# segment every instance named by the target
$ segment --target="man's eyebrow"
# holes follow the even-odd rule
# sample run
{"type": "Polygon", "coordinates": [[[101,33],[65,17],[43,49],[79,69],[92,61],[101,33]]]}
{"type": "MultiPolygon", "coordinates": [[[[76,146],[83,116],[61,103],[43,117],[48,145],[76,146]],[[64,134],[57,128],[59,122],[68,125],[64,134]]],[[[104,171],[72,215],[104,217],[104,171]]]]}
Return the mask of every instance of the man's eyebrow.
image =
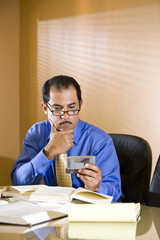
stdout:
{"type": "MultiPolygon", "coordinates": [[[[59,107],[63,108],[63,106],[59,104],[49,104],[50,106],[55,107],[59,107]]],[[[73,103],[69,103],[67,106],[77,105],[76,104],[76,102],[71,102],[73,103]]]]}
{"type": "Polygon", "coordinates": [[[69,106],[76,105],[76,102],[74,102],[69,104],[67,105],[69,106]]]}
{"type": "Polygon", "coordinates": [[[50,106],[55,107],[59,107],[63,108],[61,105],[57,104],[49,104],[50,106]]]}

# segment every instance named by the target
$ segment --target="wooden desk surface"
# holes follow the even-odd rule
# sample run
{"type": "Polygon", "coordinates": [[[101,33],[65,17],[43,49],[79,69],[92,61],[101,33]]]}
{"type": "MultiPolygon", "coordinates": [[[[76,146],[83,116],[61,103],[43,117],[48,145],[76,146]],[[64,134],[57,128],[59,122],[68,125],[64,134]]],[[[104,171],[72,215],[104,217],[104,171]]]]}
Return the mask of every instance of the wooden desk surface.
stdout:
{"type": "Polygon", "coordinates": [[[138,223],[136,227],[132,222],[132,224],[128,223],[124,226],[123,224],[111,223],[113,224],[107,223],[88,223],[83,225],[78,222],[73,228],[72,224],[68,223],[68,217],[57,221],[53,221],[45,224],[43,224],[30,228],[18,226],[14,226],[0,225],[0,240],[8,240],[12,239],[13,240],[30,239],[34,240],[43,239],[49,240],[54,239],[93,239],[126,240],[160,240],[160,208],[156,208],[144,206],[142,206],[141,220],[138,223]],[[70,233],[72,236],[74,229],[74,238],[70,238],[70,233]],[[128,232],[129,236],[127,236],[127,230],[131,232],[128,232]],[[115,232],[118,235],[115,238],[115,232]],[[77,238],[80,236],[81,234],[81,238],[77,238]],[[136,231],[136,236],[134,235],[136,231]],[[71,233],[72,229],[72,235],[71,233]]]}

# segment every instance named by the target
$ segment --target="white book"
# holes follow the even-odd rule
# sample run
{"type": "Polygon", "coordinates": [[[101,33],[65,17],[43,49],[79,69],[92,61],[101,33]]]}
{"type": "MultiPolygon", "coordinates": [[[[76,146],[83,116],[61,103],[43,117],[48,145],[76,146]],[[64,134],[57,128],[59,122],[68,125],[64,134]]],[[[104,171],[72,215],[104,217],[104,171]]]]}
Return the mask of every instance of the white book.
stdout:
{"type": "Polygon", "coordinates": [[[53,211],[48,211],[35,204],[29,202],[23,201],[19,201],[21,202],[16,202],[5,205],[1,205],[0,208],[0,223],[7,224],[19,225],[28,226],[33,226],[38,224],[47,222],[53,220],[62,218],[67,216],[67,214],[59,212],[53,211]]]}
{"type": "Polygon", "coordinates": [[[133,203],[113,203],[111,204],[95,204],[97,205],[89,204],[70,204],[68,210],[68,217],[70,222],[136,222],[138,219],[140,215],[140,205],[138,202],[137,204],[133,203]]]}
{"type": "Polygon", "coordinates": [[[87,190],[83,188],[79,188],[77,189],[69,187],[64,187],[40,185],[26,185],[24,186],[11,186],[3,188],[1,192],[1,196],[4,197],[18,197],[20,201],[20,199],[32,201],[43,201],[47,202],[64,203],[68,203],[72,201],[74,199],[84,202],[92,203],[96,204],[105,203],[111,203],[113,197],[102,194],[87,190]]]}

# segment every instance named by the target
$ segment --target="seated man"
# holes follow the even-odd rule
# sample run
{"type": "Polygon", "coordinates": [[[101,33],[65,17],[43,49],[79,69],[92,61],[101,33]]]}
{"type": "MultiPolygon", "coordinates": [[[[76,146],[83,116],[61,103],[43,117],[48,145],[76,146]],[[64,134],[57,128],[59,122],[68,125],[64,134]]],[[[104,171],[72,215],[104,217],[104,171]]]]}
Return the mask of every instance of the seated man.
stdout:
{"type": "Polygon", "coordinates": [[[114,146],[110,136],[100,129],[90,124],[79,119],[79,113],[82,105],[81,90],[79,85],[76,80],[71,77],[65,76],[57,76],[48,80],[44,83],[42,91],[43,97],[42,108],[49,121],[45,121],[34,124],[29,130],[24,140],[24,147],[19,157],[13,167],[11,175],[13,185],[19,185],[40,184],[43,178],[46,185],[53,186],[57,186],[57,182],[55,170],[55,159],[57,155],[66,152],[68,156],[83,156],[92,155],[96,156],[96,165],[86,163],[85,169],[79,169],[77,174],[71,174],[72,183],[72,187],[76,188],[81,187],[107,195],[113,196],[113,201],[117,201],[121,195],[121,186],[119,164],[114,146]]]}

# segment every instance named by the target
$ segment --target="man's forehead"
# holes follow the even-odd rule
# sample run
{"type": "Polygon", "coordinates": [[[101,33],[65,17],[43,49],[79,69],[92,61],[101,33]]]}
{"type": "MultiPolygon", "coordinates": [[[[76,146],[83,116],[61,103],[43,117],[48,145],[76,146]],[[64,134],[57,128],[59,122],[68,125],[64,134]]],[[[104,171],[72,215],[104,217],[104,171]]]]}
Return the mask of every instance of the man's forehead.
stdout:
{"type": "Polygon", "coordinates": [[[53,95],[60,94],[61,94],[61,95],[65,93],[69,93],[73,94],[73,93],[77,95],[77,94],[76,90],[74,86],[70,85],[68,88],[64,88],[58,89],[54,86],[51,86],[50,89],[50,95],[53,94],[53,95]]]}
{"type": "Polygon", "coordinates": [[[78,102],[77,92],[76,91],[74,87],[72,86],[70,86],[70,87],[66,89],[58,90],[54,87],[50,88],[50,98],[49,102],[52,106],[54,104],[64,106],[73,104],[77,104],[78,102]]]}

